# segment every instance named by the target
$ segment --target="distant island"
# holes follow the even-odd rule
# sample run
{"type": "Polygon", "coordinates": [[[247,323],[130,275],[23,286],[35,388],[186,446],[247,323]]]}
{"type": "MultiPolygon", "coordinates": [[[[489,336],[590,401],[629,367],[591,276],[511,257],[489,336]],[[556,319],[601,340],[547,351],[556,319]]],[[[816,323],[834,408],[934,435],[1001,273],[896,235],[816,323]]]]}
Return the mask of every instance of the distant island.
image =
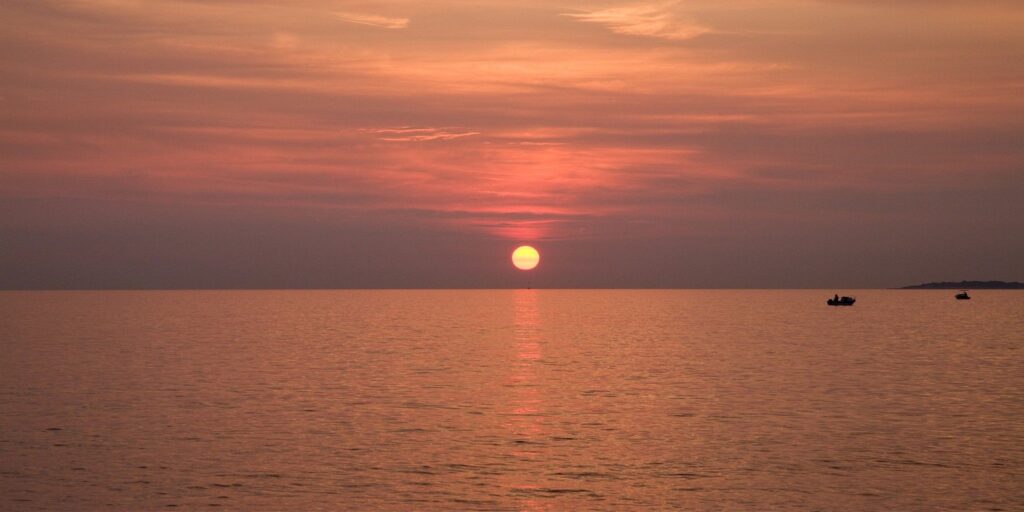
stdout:
{"type": "Polygon", "coordinates": [[[1018,282],[990,281],[962,281],[960,282],[934,282],[916,285],[906,286],[899,289],[1024,289],[1024,283],[1018,282]]]}

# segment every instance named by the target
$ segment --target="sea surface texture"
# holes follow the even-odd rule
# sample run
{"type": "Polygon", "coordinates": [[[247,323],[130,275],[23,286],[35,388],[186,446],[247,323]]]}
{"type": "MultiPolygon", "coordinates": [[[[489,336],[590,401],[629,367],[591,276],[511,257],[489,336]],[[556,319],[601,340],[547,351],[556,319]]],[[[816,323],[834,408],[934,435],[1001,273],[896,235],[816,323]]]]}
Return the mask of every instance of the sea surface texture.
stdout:
{"type": "Polygon", "coordinates": [[[853,511],[1024,510],[1024,292],[978,290],[971,301],[954,301],[954,291],[857,290],[854,307],[827,307],[832,291],[599,291],[505,290],[501,291],[286,291],[0,292],[0,510],[103,510],[224,509],[245,510],[796,510],[853,511]]]}

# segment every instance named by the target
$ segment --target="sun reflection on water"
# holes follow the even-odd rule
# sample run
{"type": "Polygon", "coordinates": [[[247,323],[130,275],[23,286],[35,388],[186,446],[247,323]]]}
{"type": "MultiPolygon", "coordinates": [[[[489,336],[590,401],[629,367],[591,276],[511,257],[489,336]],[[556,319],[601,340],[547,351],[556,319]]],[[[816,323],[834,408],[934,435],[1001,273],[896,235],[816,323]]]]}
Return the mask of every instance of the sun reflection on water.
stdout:
{"type": "MultiPolygon", "coordinates": [[[[537,292],[533,290],[515,290],[514,295],[514,320],[513,331],[514,357],[507,385],[512,388],[513,394],[509,404],[509,425],[518,447],[527,447],[543,433],[540,417],[544,413],[543,402],[538,381],[537,366],[542,358],[540,327],[540,319],[537,302],[537,292]]],[[[535,450],[525,449],[515,451],[516,456],[530,457],[535,454],[535,450]]]]}
{"type": "MultiPolygon", "coordinates": [[[[513,302],[514,321],[513,326],[513,356],[506,385],[511,391],[506,414],[511,446],[509,455],[529,464],[542,460],[544,444],[548,434],[544,420],[546,410],[539,370],[543,359],[541,327],[541,318],[538,305],[538,292],[534,290],[515,290],[513,302]]],[[[544,505],[528,494],[543,486],[541,475],[531,471],[518,473],[510,484],[515,493],[522,495],[519,504],[521,510],[545,510],[544,505]]]]}

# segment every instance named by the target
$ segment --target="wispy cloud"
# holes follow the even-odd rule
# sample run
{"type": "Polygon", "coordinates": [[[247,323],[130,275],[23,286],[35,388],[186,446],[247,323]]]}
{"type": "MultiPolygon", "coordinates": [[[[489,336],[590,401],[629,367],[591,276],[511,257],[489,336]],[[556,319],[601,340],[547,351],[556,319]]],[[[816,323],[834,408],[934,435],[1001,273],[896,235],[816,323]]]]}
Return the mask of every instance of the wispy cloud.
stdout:
{"type": "Polygon", "coordinates": [[[453,131],[448,129],[430,128],[399,127],[397,128],[374,128],[360,129],[360,131],[376,135],[379,140],[401,142],[416,142],[442,140],[449,140],[472,136],[479,135],[479,132],[471,131],[453,131]]]}
{"type": "Polygon", "coordinates": [[[410,21],[408,18],[402,18],[388,17],[376,15],[347,12],[335,12],[334,15],[341,20],[346,22],[390,29],[402,29],[407,27],[410,21]]]}
{"type": "Polygon", "coordinates": [[[703,26],[682,17],[677,8],[677,3],[636,4],[574,13],[562,13],[565,16],[585,22],[602,24],[614,32],[629,35],[653,37],[674,40],[690,39],[712,31],[709,27],[703,26]]]}

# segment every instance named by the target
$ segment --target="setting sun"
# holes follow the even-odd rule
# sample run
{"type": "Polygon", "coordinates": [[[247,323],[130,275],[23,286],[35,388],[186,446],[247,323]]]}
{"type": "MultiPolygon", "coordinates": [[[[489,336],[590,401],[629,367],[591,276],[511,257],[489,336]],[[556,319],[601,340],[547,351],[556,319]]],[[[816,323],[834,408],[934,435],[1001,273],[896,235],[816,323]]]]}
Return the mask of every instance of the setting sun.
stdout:
{"type": "Polygon", "coordinates": [[[534,268],[539,264],[540,256],[538,251],[531,246],[525,245],[516,248],[511,257],[514,266],[521,270],[530,270],[534,268]]]}

